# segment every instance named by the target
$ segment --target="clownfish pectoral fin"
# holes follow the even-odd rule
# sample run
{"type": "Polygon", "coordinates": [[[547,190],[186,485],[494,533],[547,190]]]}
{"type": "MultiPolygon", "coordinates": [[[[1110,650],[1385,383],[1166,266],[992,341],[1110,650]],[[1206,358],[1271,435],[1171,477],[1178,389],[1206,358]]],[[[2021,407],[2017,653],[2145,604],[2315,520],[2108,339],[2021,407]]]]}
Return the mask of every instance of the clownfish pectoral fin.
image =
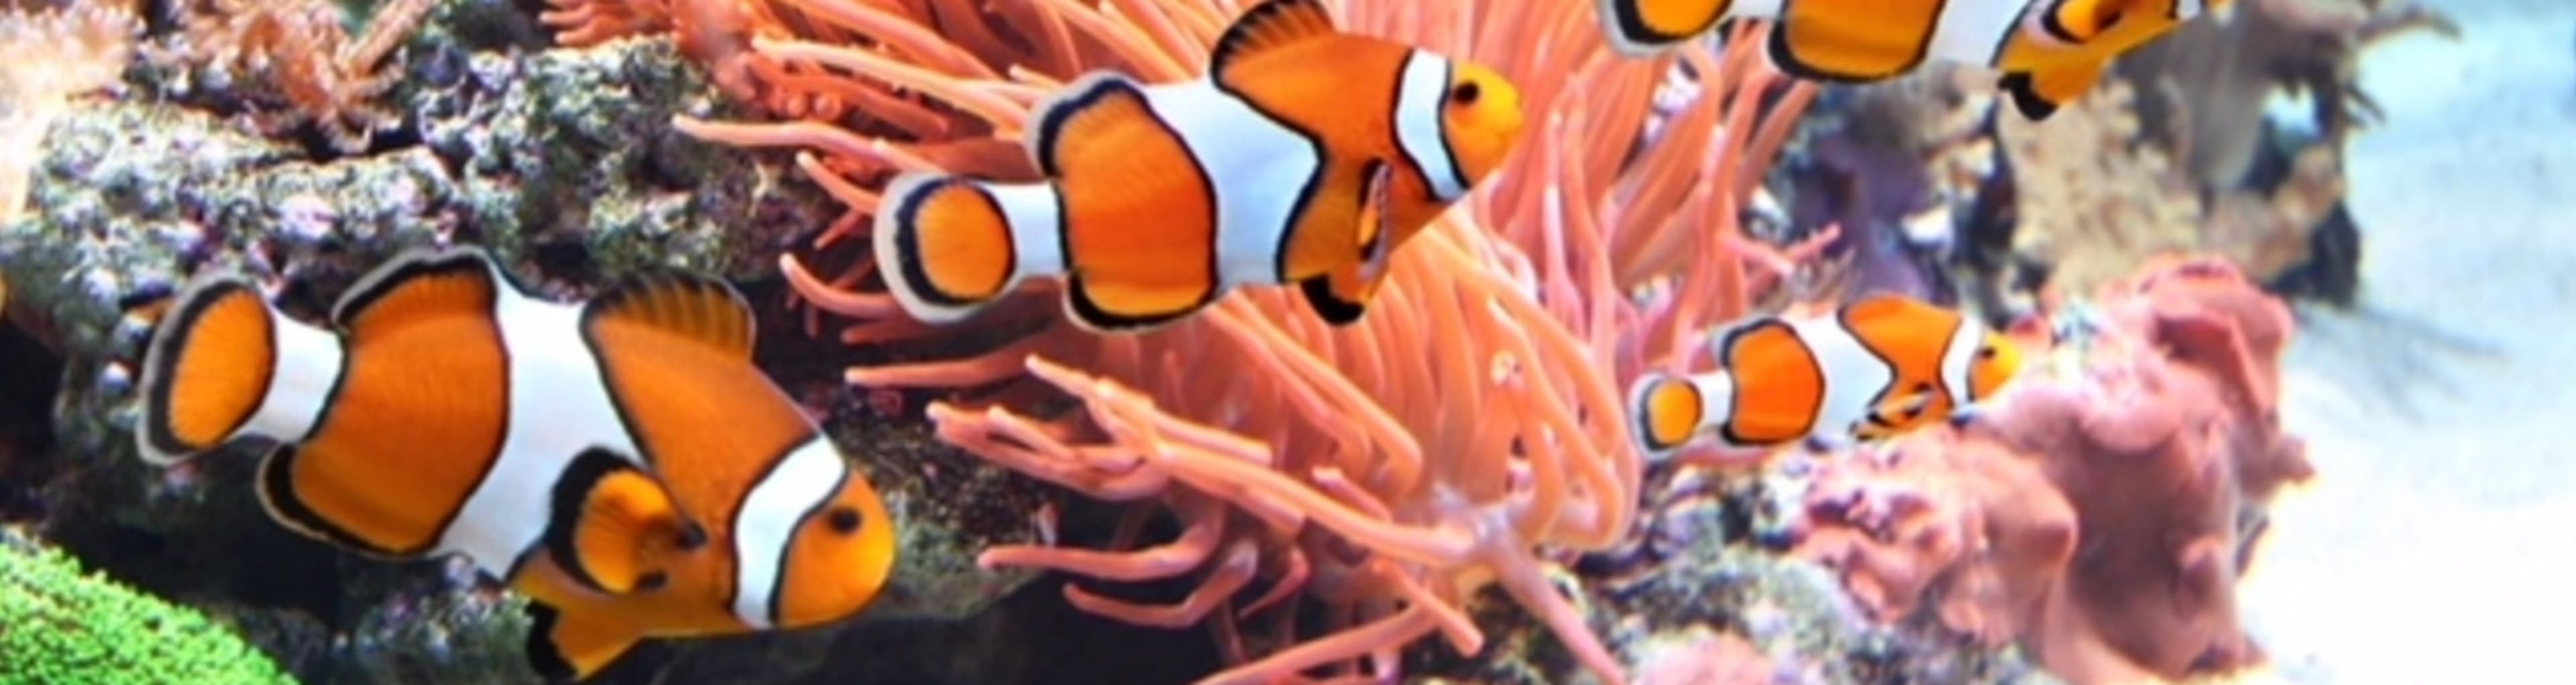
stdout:
{"type": "Polygon", "coordinates": [[[1896,429],[1912,425],[1921,419],[1931,406],[1938,390],[1928,384],[1919,384],[1914,389],[1889,396],[1872,409],[1865,419],[1882,427],[1896,429]]]}
{"type": "Polygon", "coordinates": [[[595,447],[578,455],[555,484],[550,522],[544,532],[544,545],[570,578],[597,591],[613,594],[655,590],[668,580],[666,573],[651,566],[663,552],[705,544],[705,533],[687,521],[664,486],[632,462],[595,447]]]}
{"type": "Polygon", "coordinates": [[[1971,404],[1969,405],[1962,405],[1953,409],[1948,418],[1949,425],[1953,428],[1965,428],[1978,422],[1982,419],[1982,408],[1978,405],[1971,404]]]}
{"type": "Polygon", "coordinates": [[[1308,278],[1300,283],[1300,287],[1310,306],[1324,322],[1334,326],[1345,326],[1355,322],[1365,313],[1373,284],[1359,281],[1355,268],[1346,267],[1326,274],[1308,278]]]}
{"type": "Polygon", "coordinates": [[[1304,281],[1301,287],[1311,306],[1326,323],[1339,326],[1356,322],[1364,313],[1386,275],[1395,239],[1390,217],[1392,167],[1382,161],[1373,160],[1363,182],[1358,223],[1360,240],[1358,261],[1304,281]]]}
{"type": "Polygon", "coordinates": [[[584,680],[596,674],[633,647],[640,637],[635,631],[618,623],[577,613],[566,614],[550,606],[531,601],[524,606],[529,623],[525,652],[531,666],[540,676],[555,682],[584,680]]]}
{"type": "Polygon", "coordinates": [[[281,364],[299,361],[279,358],[280,325],[257,286],[239,278],[223,277],[201,282],[180,295],[155,330],[147,349],[140,388],[143,405],[137,434],[140,453],[151,463],[167,465],[215,448],[235,438],[264,403],[281,364]]]}
{"type": "Polygon", "coordinates": [[[1218,40],[1212,50],[1208,72],[1213,77],[1224,79],[1229,63],[1239,58],[1314,38],[1339,33],[1334,21],[1321,0],[1266,0],[1243,12],[1218,40]]]}
{"type": "Polygon", "coordinates": [[[1620,56],[1632,58],[1648,57],[1707,33],[1728,16],[1734,0],[1599,0],[1599,21],[1608,45],[1620,56]]]}
{"type": "Polygon", "coordinates": [[[2063,106],[2090,91],[2108,64],[2099,60],[2046,67],[2031,71],[2008,73],[1998,83],[2018,112],[2031,122],[2045,121],[2063,106]]]}
{"type": "Polygon", "coordinates": [[[749,305],[732,286],[713,278],[690,272],[667,270],[636,277],[606,291],[584,305],[582,320],[586,334],[592,327],[610,321],[631,323],[709,346],[730,358],[751,359],[755,340],[755,326],[749,305]]]}

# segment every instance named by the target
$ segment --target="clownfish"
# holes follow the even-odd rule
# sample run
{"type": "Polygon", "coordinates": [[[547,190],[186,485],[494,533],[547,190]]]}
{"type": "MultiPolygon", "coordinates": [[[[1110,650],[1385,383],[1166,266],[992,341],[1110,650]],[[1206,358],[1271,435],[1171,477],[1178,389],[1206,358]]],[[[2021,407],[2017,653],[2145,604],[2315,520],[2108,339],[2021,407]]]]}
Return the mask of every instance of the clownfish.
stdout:
{"type": "Polygon", "coordinates": [[[146,349],[137,439],[145,459],[165,466],[250,437],[277,444],[257,468],[257,496],[271,517],[291,530],[376,559],[410,559],[457,554],[531,599],[528,659],[537,672],[555,678],[587,678],[645,637],[686,637],[805,626],[842,619],[867,606],[886,581],[896,552],[894,526],[877,491],[788,396],[752,364],[753,317],[744,300],[721,280],[675,272],[642,276],[576,305],[538,299],[506,275],[487,252],[471,247],[409,252],[363,277],[332,308],[327,329],[290,319],[239,276],[205,278],[175,297],[146,349]]]}
{"type": "Polygon", "coordinates": [[[1908,297],[1881,293],[1844,305],[1829,315],[1809,317],[1767,316],[1742,322],[1713,337],[1712,353],[1721,368],[1705,373],[1680,375],[1649,373],[1634,383],[1629,396],[1639,446],[1649,454],[1664,454],[1708,434],[1732,449],[1763,449],[1803,441],[1813,450],[1830,451],[1856,440],[1881,440],[1920,426],[1961,417],[2002,388],[2019,371],[2020,353],[2008,339],[1960,313],[1908,297]]]}
{"type": "Polygon", "coordinates": [[[1701,35],[1730,18],[1776,20],[1765,47],[1772,64],[1788,76],[1819,81],[1855,83],[1878,81],[1909,73],[1931,59],[1991,67],[2003,73],[1998,85],[2025,118],[2039,122],[2090,89],[2114,58],[2160,37],[2208,10],[2225,6],[2231,0],[1599,0],[1599,22],[1610,46],[1621,55],[1642,59],[1701,35]]]}
{"type": "Polygon", "coordinates": [[[1077,324],[1097,332],[1138,332],[1180,319],[1211,305],[1232,286],[1296,283],[1320,317],[1339,326],[1359,319],[1384,276],[1390,253],[1492,172],[1517,144],[1523,123],[1517,87],[1489,68],[1406,45],[1342,32],[1319,0],[1268,0],[1242,13],[1214,46],[1205,77],[1147,86],[1120,72],[1095,70],[1037,105],[1025,144],[1046,181],[1008,184],[918,171],[891,180],[873,226],[875,254],[890,291],[913,318],[934,324],[969,317],[1032,276],[1061,276],[1066,282],[1065,308],[1077,324]]]}

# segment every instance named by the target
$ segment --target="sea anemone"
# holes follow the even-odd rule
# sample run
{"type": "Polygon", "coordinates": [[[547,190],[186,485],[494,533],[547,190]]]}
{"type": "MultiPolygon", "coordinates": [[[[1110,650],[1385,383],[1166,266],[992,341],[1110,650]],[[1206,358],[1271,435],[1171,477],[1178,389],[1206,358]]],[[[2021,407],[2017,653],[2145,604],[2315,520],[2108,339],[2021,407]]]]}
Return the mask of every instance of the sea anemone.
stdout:
{"type": "MultiPolygon", "coordinates": [[[[1095,614],[1150,626],[1212,625],[1235,665],[1206,682],[1263,682],[1364,659],[1371,676],[1393,677],[1401,645],[1436,632],[1465,655],[1482,649],[1483,633],[1459,608],[1474,591],[1495,584],[1551,629],[1583,667],[1614,683],[1624,670],[1545,569],[1553,550],[1601,550],[1626,538],[1644,465],[1627,429],[1621,389],[1647,368],[1685,365],[1709,326],[1741,315],[1812,247],[1780,253],[1744,239],[1735,218],[1813,91],[1763,67],[1759,24],[1746,27],[1722,56],[1695,46],[1658,60],[1621,60],[1602,46],[1586,6],[1388,1],[1348,2],[1334,9],[1346,31],[1407,41],[1493,66],[1520,85],[1534,126],[1514,159],[1468,199],[1402,248],[1370,314],[1351,327],[1328,327],[1280,288],[1242,288],[1193,319],[1144,336],[1093,336],[1062,319],[1045,284],[957,327],[933,327],[908,318],[875,280],[869,260],[827,279],[792,255],[781,259],[794,290],[822,310],[857,320],[840,335],[847,343],[945,358],[853,368],[847,378],[859,386],[954,389],[926,411],[944,438],[995,463],[1105,500],[1149,503],[1174,513],[1184,531],[1170,542],[1105,550],[1012,545],[986,551],[982,564],[1045,567],[1111,582],[1197,576],[1196,590],[1175,605],[1139,605],[1068,584],[1067,601],[1095,614]],[[1291,642],[1293,595],[1320,599],[1333,632],[1291,642]],[[1237,623],[1269,618],[1277,639],[1259,643],[1237,623]],[[1677,69],[1683,86],[1656,104],[1677,69]]],[[[1197,76],[1211,43],[1241,8],[1167,0],[1042,0],[973,11],[963,1],[874,4],[843,0],[773,1],[857,35],[860,41],[800,40],[778,27],[749,26],[751,61],[817,67],[797,87],[855,102],[862,94],[904,104],[854,121],[815,117],[778,123],[677,121],[699,138],[740,146],[800,148],[796,164],[851,209],[814,239],[816,251],[860,249],[882,185],[895,171],[936,170],[1007,180],[1036,178],[1018,142],[1032,103],[1088,68],[1118,68],[1153,83],[1197,76]]]]}
{"type": "Polygon", "coordinates": [[[0,12],[0,161],[0,196],[0,225],[21,215],[30,185],[30,167],[38,158],[41,143],[53,120],[67,107],[74,96],[117,86],[134,53],[134,43],[143,25],[128,9],[111,4],[94,4],[70,8],[35,11],[16,9],[0,12]]]}

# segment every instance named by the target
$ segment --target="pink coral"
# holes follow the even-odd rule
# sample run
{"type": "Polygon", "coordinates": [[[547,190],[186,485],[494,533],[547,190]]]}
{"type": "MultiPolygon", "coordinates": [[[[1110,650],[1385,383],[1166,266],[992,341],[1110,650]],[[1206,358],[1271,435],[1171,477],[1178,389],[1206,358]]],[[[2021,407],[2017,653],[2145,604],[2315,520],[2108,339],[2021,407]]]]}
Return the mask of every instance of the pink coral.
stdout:
{"type": "Polygon", "coordinates": [[[1982,419],[1963,431],[1935,430],[1823,467],[1795,553],[1837,569],[1856,599],[1884,620],[1927,614],[1940,625],[1994,644],[2016,639],[2048,669],[2077,683],[2126,682],[2228,671],[2261,659],[2238,621],[2233,591],[2263,530],[2263,506],[2284,485],[2313,475],[2300,441],[2283,433],[2278,420],[2278,360],[2294,328],[2287,309],[2222,259],[2161,261],[2103,292],[2106,325],[2087,344],[2057,350],[2073,371],[2024,380],[1982,419]]]}

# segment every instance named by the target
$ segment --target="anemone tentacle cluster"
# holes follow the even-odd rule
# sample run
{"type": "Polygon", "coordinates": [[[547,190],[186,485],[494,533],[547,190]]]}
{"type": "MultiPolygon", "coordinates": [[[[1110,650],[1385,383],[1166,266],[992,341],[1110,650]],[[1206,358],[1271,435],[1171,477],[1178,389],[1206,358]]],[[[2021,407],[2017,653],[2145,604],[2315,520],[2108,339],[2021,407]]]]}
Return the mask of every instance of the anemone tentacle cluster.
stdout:
{"type": "MultiPolygon", "coordinates": [[[[1734,220],[1813,91],[1764,67],[1749,32],[1722,55],[1696,47],[1656,61],[1615,59],[1572,2],[1540,12],[1505,11],[1501,3],[1348,2],[1334,9],[1347,31],[1404,40],[1494,66],[1523,88],[1535,131],[1502,172],[1397,255],[1377,312],[1349,328],[1330,328],[1275,288],[1236,292],[1207,315],[1140,337],[1093,337],[1061,320],[1043,284],[957,330],[910,320],[873,278],[871,262],[828,276],[790,255],[781,264],[796,292],[820,310],[855,320],[840,335],[849,344],[912,348],[965,335],[1003,340],[984,353],[851,369],[848,380],[871,387],[955,388],[959,396],[927,408],[944,438],[999,465],[1103,499],[1161,505],[1183,522],[1183,533],[1165,543],[1109,551],[1035,546],[988,549],[983,564],[1052,568],[1108,582],[1197,576],[1197,590],[1177,605],[1136,605],[1069,584],[1066,600],[1095,614],[1152,626],[1213,623],[1235,665],[1207,682],[1257,682],[1365,659],[1377,676],[1393,674],[1400,646],[1436,633],[1465,655],[1484,643],[1460,605],[1479,588],[1497,584],[1558,636],[1583,666],[1616,683],[1624,670],[1544,569],[1557,553],[1608,548],[1627,536],[1643,466],[1622,419],[1622,387],[1649,367],[1687,363],[1694,335],[1742,313],[1812,248],[1781,253],[1745,239],[1734,220]],[[1301,640],[1246,640],[1236,622],[1276,616],[1300,592],[1329,606],[1336,632],[1301,640]],[[1047,397],[1078,397],[1078,410],[1049,412],[1047,397]],[[1244,369],[1241,374],[1175,373],[1185,369],[1244,369]]],[[[1037,99],[1092,68],[1119,68],[1150,82],[1192,78],[1239,4],[1139,0],[968,4],[777,0],[710,34],[743,37],[728,50],[698,53],[716,74],[802,75],[756,81],[775,121],[677,121],[691,135],[736,146],[798,148],[797,165],[850,209],[813,241],[816,252],[861,246],[884,181],[897,171],[938,170],[1013,181],[1036,177],[1018,139],[1037,99]],[[799,103],[872,103],[847,112],[799,107],[799,103]]],[[[614,25],[556,15],[577,32],[614,25]]],[[[683,3],[667,16],[703,20],[683,3]]]]}

